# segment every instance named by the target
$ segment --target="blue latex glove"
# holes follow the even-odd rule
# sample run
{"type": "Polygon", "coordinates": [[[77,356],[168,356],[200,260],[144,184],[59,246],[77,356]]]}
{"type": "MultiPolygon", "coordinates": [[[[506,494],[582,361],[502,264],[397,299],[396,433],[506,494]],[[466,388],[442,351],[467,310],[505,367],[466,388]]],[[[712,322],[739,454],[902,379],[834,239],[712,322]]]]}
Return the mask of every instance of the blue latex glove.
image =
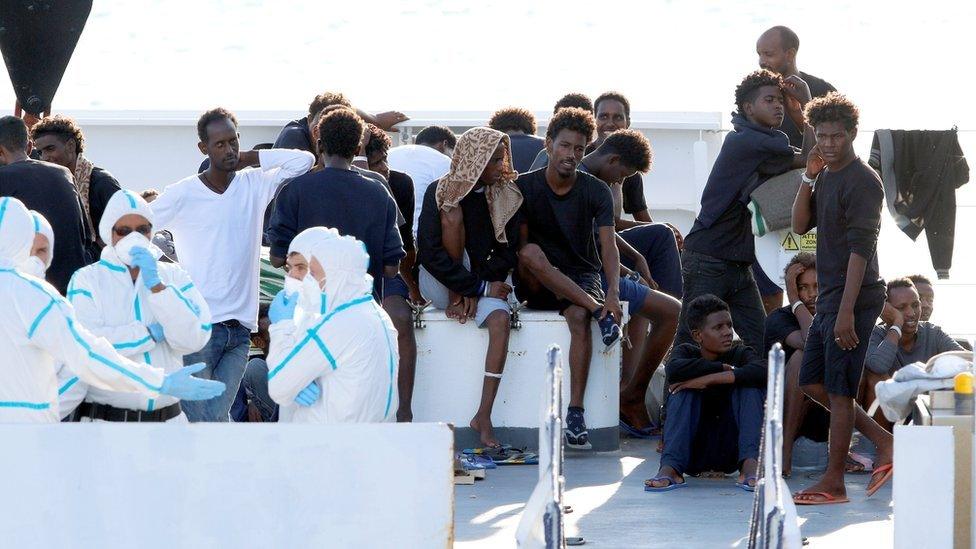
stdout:
{"type": "Polygon", "coordinates": [[[147,331],[148,330],[153,341],[157,343],[161,343],[165,340],[165,336],[164,329],[162,325],[158,323],[153,323],[147,327],[147,331]]]}
{"type": "Polygon", "coordinates": [[[276,323],[283,320],[292,319],[297,305],[298,299],[297,294],[287,295],[283,289],[276,295],[269,308],[268,317],[272,324],[276,323]]]}
{"type": "Polygon", "coordinates": [[[151,289],[161,283],[158,273],[157,261],[147,249],[140,247],[133,247],[130,253],[133,267],[138,267],[144,284],[146,288],[151,289]]]}
{"type": "Polygon", "coordinates": [[[312,405],[317,401],[318,401],[321,395],[321,391],[316,382],[312,381],[307,387],[300,391],[294,400],[295,403],[301,406],[308,407],[312,405]]]}
{"type": "Polygon", "coordinates": [[[191,375],[206,368],[206,363],[201,362],[187,366],[167,375],[164,379],[160,393],[170,395],[183,400],[207,400],[222,395],[227,387],[222,382],[194,377],[191,375]]]}

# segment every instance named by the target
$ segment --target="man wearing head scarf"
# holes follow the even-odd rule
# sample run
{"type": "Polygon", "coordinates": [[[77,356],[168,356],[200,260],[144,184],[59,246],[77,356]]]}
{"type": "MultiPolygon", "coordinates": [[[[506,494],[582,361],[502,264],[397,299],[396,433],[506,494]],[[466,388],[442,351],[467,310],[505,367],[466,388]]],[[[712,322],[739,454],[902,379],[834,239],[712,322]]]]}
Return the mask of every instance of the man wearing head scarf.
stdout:
{"type": "Polygon", "coordinates": [[[268,358],[268,384],[271,397],[281,405],[279,422],[350,423],[394,421],[397,405],[397,333],[389,317],[372,296],[373,281],[367,273],[369,257],[361,241],[321,227],[308,229],[297,235],[288,248],[286,288],[277,295],[269,310],[271,342],[268,358]]]}
{"type": "Polygon", "coordinates": [[[519,224],[516,215],[522,202],[522,196],[514,181],[518,176],[512,164],[509,135],[489,128],[477,127],[467,131],[458,138],[449,173],[427,188],[423,199],[418,236],[421,293],[446,314],[462,323],[473,317],[476,326],[489,329],[481,404],[470,426],[477,431],[484,446],[497,448],[500,444],[493,431],[491,412],[507,357],[511,309],[507,300],[511,287],[505,282],[515,267],[519,224]]]}
{"type": "Polygon", "coordinates": [[[223,384],[193,378],[191,374],[203,366],[197,364],[166,375],[163,369],[132,361],[120,355],[109,342],[91,333],[77,320],[74,308],[49,284],[37,277],[24,272],[36,233],[35,221],[25,206],[16,198],[0,197],[0,345],[4,350],[4,361],[0,368],[0,423],[55,422],[59,421],[58,386],[54,364],[63,363],[86,383],[103,390],[135,392],[153,398],[168,395],[186,399],[210,398],[224,391],[223,384]]]}
{"type": "MultiPolygon", "coordinates": [[[[185,271],[178,264],[158,262],[161,253],[149,240],[153,232],[153,212],[142,197],[130,190],[119,190],[108,200],[98,228],[100,238],[105,244],[99,261],[75,272],[68,287],[67,297],[77,311],[78,319],[95,334],[108,340],[121,355],[161,368],[165,373],[180,370],[183,365],[183,356],[198,351],[207,343],[212,329],[209,308],[185,271]]],[[[172,396],[151,397],[89,387],[85,399],[78,407],[76,417],[84,421],[187,422],[178,399],[172,396]]],[[[70,391],[72,401],[79,390],[73,383],[61,394],[70,391]]],[[[71,382],[70,378],[61,382],[62,389],[71,382]]],[[[66,404],[61,411],[65,416],[69,411],[66,404]]]]}

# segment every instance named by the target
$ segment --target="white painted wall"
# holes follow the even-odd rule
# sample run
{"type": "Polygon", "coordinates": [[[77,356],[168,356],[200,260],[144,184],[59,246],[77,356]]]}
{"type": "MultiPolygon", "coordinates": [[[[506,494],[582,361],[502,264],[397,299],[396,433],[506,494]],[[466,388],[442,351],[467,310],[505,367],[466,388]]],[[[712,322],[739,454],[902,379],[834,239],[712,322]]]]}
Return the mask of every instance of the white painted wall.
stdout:
{"type": "MultiPolygon", "coordinates": [[[[488,336],[487,330],[478,328],[471,322],[461,326],[454,320],[447,319],[441,311],[429,310],[422,315],[427,326],[416,331],[418,354],[413,404],[415,420],[450,422],[465,428],[476,411],[480,401],[488,336]]],[[[539,411],[547,395],[546,374],[547,368],[546,353],[550,345],[555,344],[563,349],[564,364],[562,390],[564,403],[569,403],[570,369],[568,361],[569,333],[565,320],[556,313],[524,310],[520,314],[523,328],[511,332],[508,359],[493,410],[492,419],[494,427],[516,427],[537,429],[539,425],[539,411]]],[[[594,349],[584,401],[587,426],[590,430],[618,426],[619,416],[620,343],[615,344],[607,350],[600,340],[600,331],[594,322],[592,328],[594,349]]]]}
{"type": "Polygon", "coordinates": [[[102,424],[0,425],[3,450],[0,454],[0,547],[190,548],[261,547],[350,547],[447,548],[453,544],[453,436],[449,427],[442,424],[309,425],[305,424],[102,424]]]}

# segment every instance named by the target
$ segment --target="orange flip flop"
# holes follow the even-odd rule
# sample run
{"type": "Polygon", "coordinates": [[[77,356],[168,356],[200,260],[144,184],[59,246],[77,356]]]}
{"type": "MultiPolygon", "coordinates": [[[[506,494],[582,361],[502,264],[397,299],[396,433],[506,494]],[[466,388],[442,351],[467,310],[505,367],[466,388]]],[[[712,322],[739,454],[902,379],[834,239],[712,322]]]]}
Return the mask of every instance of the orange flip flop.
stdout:
{"type": "Polygon", "coordinates": [[[793,495],[793,502],[797,505],[822,505],[848,503],[849,499],[845,497],[841,498],[832,495],[825,492],[804,492],[800,491],[793,495]],[[819,496],[825,498],[822,500],[798,499],[801,496],[819,496]]]}
{"type": "Polygon", "coordinates": [[[878,467],[873,470],[871,474],[871,483],[869,483],[866,494],[869,497],[876,493],[877,491],[893,477],[893,464],[887,464],[878,467]],[[875,483],[874,480],[878,474],[883,474],[882,478],[875,483]]]}

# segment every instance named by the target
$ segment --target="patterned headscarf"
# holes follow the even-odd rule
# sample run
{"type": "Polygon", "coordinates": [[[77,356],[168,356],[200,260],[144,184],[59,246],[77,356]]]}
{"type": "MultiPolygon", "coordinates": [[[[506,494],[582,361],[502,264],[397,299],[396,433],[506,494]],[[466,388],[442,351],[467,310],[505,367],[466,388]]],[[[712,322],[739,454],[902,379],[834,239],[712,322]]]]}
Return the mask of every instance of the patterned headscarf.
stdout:
{"type": "Polygon", "coordinates": [[[505,153],[502,182],[485,186],[485,192],[492,224],[495,230],[495,236],[498,242],[507,243],[505,228],[522,204],[523,197],[514,181],[519,175],[513,166],[510,140],[507,134],[485,127],[476,127],[466,131],[459,137],[452,159],[450,172],[439,180],[436,192],[436,201],[439,210],[448,210],[458,206],[462,199],[474,188],[499,144],[504,143],[505,153]]]}
{"type": "Polygon", "coordinates": [[[89,225],[94,231],[99,230],[94,224],[91,216],[90,205],[90,180],[93,168],[93,163],[83,156],[78,154],[74,175],[74,183],[76,190],[81,198],[83,209],[89,225]]]}

